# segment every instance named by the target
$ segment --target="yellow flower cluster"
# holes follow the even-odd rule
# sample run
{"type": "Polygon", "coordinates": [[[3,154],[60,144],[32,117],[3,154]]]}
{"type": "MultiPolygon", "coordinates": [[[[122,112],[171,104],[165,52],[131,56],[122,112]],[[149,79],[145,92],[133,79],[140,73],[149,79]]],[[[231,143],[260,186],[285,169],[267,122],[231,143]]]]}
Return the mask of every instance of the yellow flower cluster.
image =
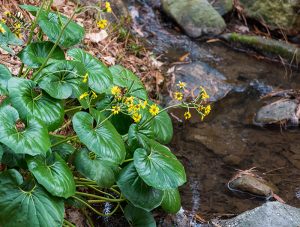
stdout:
{"type": "Polygon", "coordinates": [[[105,4],[105,12],[110,13],[112,12],[111,6],[109,2],[106,1],[105,4]]]}
{"type": "Polygon", "coordinates": [[[97,27],[101,29],[105,29],[107,27],[108,23],[109,22],[105,19],[102,19],[97,22],[97,27]]]}
{"type": "Polygon", "coordinates": [[[98,97],[96,93],[93,91],[92,90],[89,94],[89,92],[85,92],[79,96],[79,100],[85,99],[85,98],[90,96],[91,93],[91,99],[96,99],[98,97]]]}

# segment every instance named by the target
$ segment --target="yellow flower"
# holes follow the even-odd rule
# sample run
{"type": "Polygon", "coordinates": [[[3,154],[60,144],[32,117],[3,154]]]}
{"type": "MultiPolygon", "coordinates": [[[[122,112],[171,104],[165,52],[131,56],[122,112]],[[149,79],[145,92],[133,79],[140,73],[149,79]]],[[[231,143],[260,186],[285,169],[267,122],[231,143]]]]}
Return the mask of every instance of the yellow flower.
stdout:
{"type": "Polygon", "coordinates": [[[15,35],[20,39],[22,39],[23,38],[23,34],[19,32],[15,32],[15,35]]]}
{"type": "Polygon", "coordinates": [[[108,23],[108,21],[104,19],[103,19],[97,22],[97,24],[98,28],[103,29],[107,27],[108,23]]]}
{"type": "Polygon", "coordinates": [[[97,95],[93,90],[92,93],[91,99],[96,99],[97,97],[97,95]]]}
{"type": "Polygon", "coordinates": [[[204,113],[206,116],[210,113],[211,109],[211,106],[209,105],[208,104],[205,108],[204,113]]]}
{"type": "Polygon", "coordinates": [[[112,95],[117,96],[119,96],[121,93],[121,88],[117,86],[113,86],[111,89],[111,91],[112,95]]]}
{"type": "Polygon", "coordinates": [[[81,100],[88,96],[89,96],[88,92],[84,92],[84,93],[80,95],[79,100],[81,100]]]}
{"type": "Polygon", "coordinates": [[[209,97],[209,96],[206,91],[203,87],[199,87],[201,88],[201,98],[204,99],[208,99],[209,97]]]}
{"type": "Polygon", "coordinates": [[[140,100],[139,103],[141,108],[144,109],[145,109],[148,103],[147,100],[143,101],[140,100]]]}
{"type": "Polygon", "coordinates": [[[156,116],[159,112],[159,109],[157,105],[156,104],[152,104],[149,109],[149,111],[152,116],[156,116]]]}
{"type": "Polygon", "coordinates": [[[82,82],[85,83],[87,83],[88,79],[88,73],[86,73],[83,78],[82,82]]]}
{"type": "Polygon", "coordinates": [[[125,103],[126,105],[130,105],[133,104],[134,100],[134,97],[132,96],[128,97],[125,98],[125,103]]]}
{"type": "Polygon", "coordinates": [[[105,4],[105,11],[109,13],[113,12],[112,11],[110,3],[106,1],[105,4]]]}
{"type": "Polygon", "coordinates": [[[2,18],[0,21],[2,21],[0,22],[5,24],[6,22],[6,20],[2,18]]]}
{"type": "Polygon", "coordinates": [[[179,81],[177,85],[180,89],[184,89],[186,87],[186,83],[184,82],[179,81]]]}
{"type": "Polygon", "coordinates": [[[135,123],[141,122],[140,121],[142,117],[142,115],[138,113],[134,113],[132,116],[133,119],[135,123]]]}
{"type": "Polygon", "coordinates": [[[176,100],[181,101],[183,98],[183,94],[180,92],[175,92],[174,97],[176,100]]]}
{"type": "Polygon", "coordinates": [[[6,31],[2,25],[0,23],[0,31],[3,35],[4,33],[5,35],[6,31]]]}
{"type": "Polygon", "coordinates": [[[21,28],[21,24],[19,23],[15,23],[14,28],[16,29],[20,29],[21,28]]]}
{"type": "Polygon", "coordinates": [[[130,104],[129,106],[128,104],[128,109],[126,110],[130,113],[135,111],[135,105],[134,104],[130,104]]]}
{"type": "Polygon", "coordinates": [[[7,11],[6,12],[5,10],[4,15],[10,17],[11,16],[11,12],[7,11]]]}
{"type": "Polygon", "coordinates": [[[184,113],[184,116],[186,120],[191,118],[191,113],[188,111],[184,113]]]}
{"type": "Polygon", "coordinates": [[[111,112],[115,115],[119,113],[120,111],[120,106],[113,106],[111,111],[113,111],[111,112]]]}

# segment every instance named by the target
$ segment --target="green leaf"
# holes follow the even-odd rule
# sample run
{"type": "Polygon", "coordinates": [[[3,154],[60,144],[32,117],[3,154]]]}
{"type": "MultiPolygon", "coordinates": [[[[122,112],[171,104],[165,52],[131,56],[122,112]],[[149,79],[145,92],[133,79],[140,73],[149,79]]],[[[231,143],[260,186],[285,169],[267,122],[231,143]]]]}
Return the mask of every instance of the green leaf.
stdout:
{"type": "Polygon", "coordinates": [[[164,211],[165,211],[168,213],[176,214],[180,209],[181,207],[181,200],[180,195],[177,187],[173,189],[165,190],[163,200],[161,205],[164,211]]]}
{"type": "MultiPolygon", "coordinates": [[[[42,30],[48,37],[50,41],[55,42],[57,41],[62,30],[62,29],[69,19],[66,17],[56,13],[50,12],[48,13],[44,11],[42,11],[38,19],[38,23],[42,30]]],[[[84,28],[72,21],[67,25],[67,26],[62,35],[59,41],[59,45],[64,47],[67,48],[77,44],[81,42],[81,41],[84,37],[84,28]]]]}
{"type": "MultiPolygon", "coordinates": [[[[166,111],[164,111],[157,115],[153,117],[153,119],[149,122],[145,124],[143,123],[148,119],[152,117],[152,116],[147,109],[141,110],[141,112],[143,117],[139,123],[139,125],[143,125],[144,126],[140,128],[143,130],[148,130],[153,132],[151,138],[156,140],[163,144],[168,144],[171,140],[173,136],[173,127],[171,119],[166,111]]],[[[153,102],[149,101],[149,105],[155,104],[153,102]]],[[[162,107],[158,106],[161,111],[162,107]]]]}
{"type": "Polygon", "coordinates": [[[19,7],[29,12],[34,16],[36,15],[36,13],[39,9],[40,8],[35,6],[29,5],[25,5],[27,4],[23,5],[19,5],[19,7]]]}
{"type": "Polygon", "coordinates": [[[133,161],[127,165],[127,166],[123,168],[117,180],[117,184],[121,190],[123,195],[136,207],[143,209],[147,211],[150,211],[157,207],[161,204],[163,197],[164,192],[160,190],[153,188],[149,186],[139,177],[138,173],[135,168],[133,161]]]}
{"type": "Polygon", "coordinates": [[[125,218],[127,219],[130,224],[134,227],[156,227],[156,223],[151,213],[136,207],[130,204],[129,204],[125,207],[124,212],[125,218]]]}
{"type": "MultiPolygon", "coordinates": [[[[70,155],[74,153],[75,149],[71,144],[65,142],[57,145],[51,148],[52,152],[56,152],[57,153],[66,161],[67,161],[70,155]]],[[[51,137],[51,144],[54,144],[63,140],[63,139],[55,137],[51,137]]]]}
{"type": "Polygon", "coordinates": [[[37,179],[38,183],[45,187],[48,192],[55,196],[67,198],[75,194],[75,184],[72,173],[66,162],[56,153],[53,153],[50,157],[46,159],[40,156],[32,157],[28,158],[27,161],[29,171],[33,174],[36,179],[37,179]]]}
{"type": "Polygon", "coordinates": [[[158,189],[164,190],[169,189],[176,188],[186,182],[186,176],[185,171],[183,166],[172,153],[167,147],[160,144],[153,140],[149,140],[150,149],[149,153],[144,149],[138,148],[134,153],[134,163],[137,170],[140,176],[148,185],[158,189]]]}
{"type": "Polygon", "coordinates": [[[80,151],[76,153],[75,159],[74,163],[77,170],[84,176],[89,179],[94,181],[101,187],[108,188],[112,186],[114,184],[115,180],[115,174],[113,170],[116,166],[115,165],[96,156],[96,157],[91,158],[88,150],[86,149],[81,149],[80,151]]]}
{"type": "Polygon", "coordinates": [[[27,125],[24,129],[19,131],[16,127],[16,123],[19,118],[17,110],[10,106],[5,106],[0,109],[0,142],[4,144],[14,151],[15,153],[20,154],[28,154],[33,156],[38,155],[45,155],[49,149],[51,144],[49,139],[48,132],[46,128],[41,121],[32,117],[28,117],[27,125]]]}
{"type": "Polygon", "coordinates": [[[19,172],[13,169],[0,173],[0,211],[0,226],[7,227],[25,227],[23,226],[45,227],[49,226],[54,227],[58,227],[62,226],[64,215],[64,205],[63,200],[49,195],[45,189],[37,184],[30,191],[26,190],[22,187],[23,179],[19,172]]]}
{"type": "Polygon", "coordinates": [[[3,144],[0,145],[2,152],[3,150],[3,154],[1,163],[6,165],[10,168],[16,168],[14,167],[22,168],[26,169],[27,168],[27,164],[25,160],[25,155],[23,154],[17,154],[12,151],[12,150],[3,144]]]}
{"type": "Polygon", "coordinates": [[[144,100],[147,100],[147,93],[143,84],[138,77],[129,70],[119,65],[114,65],[116,66],[111,66],[109,69],[111,72],[113,76],[113,83],[118,86],[128,89],[128,93],[129,95],[137,97],[144,100]]]}
{"type": "MultiPolygon", "coordinates": [[[[19,52],[17,56],[21,59],[22,62],[32,68],[38,68],[43,64],[54,45],[52,42],[46,41],[42,41],[44,42],[38,42],[32,43],[28,45],[20,52],[19,52]]],[[[57,46],[51,55],[50,60],[53,59],[60,60],[64,60],[65,58],[63,50],[59,47],[57,46]]]]}
{"type": "Polygon", "coordinates": [[[122,163],[125,157],[125,146],[123,141],[120,135],[109,121],[98,111],[92,109],[91,114],[84,112],[77,112],[74,116],[72,120],[74,129],[78,136],[81,142],[86,145],[89,150],[97,154],[101,159],[109,161],[118,164],[122,163]]]}
{"type": "Polygon", "coordinates": [[[82,87],[82,77],[84,76],[85,72],[82,64],[78,62],[62,60],[63,61],[58,61],[50,65],[42,70],[38,76],[39,86],[44,90],[52,97],[58,99],[67,99],[75,92],[82,95],[87,88],[82,87]]]}
{"type": "Polygon", "coordinates": [[[148,142],[147,144],[148,138],[153,138],[153,133],[151,130],[143,129],[139,129],[138,125],[136,124],[132,124],[129,129],[128,132],[128,144],[130,147],[132,151],[134,151],[138,148],[142,148],[149,149],[148,142]]]}
{"type": "Polygon", "coordinates": [[[26,120],[29,116],[34,117],[41,120],[47,127],[50,132],[56,129],[63,123],[64,115],[64,109],[62,100],[57,100],[50,97],[45,93],[37,90],[36,83],[30,80],[22,79],[13,77],[8,82],[8,90],[12,105],[17,109],[20,115],[21,119],[26,120]]]}
{"type": "Polygon", "coordinates": [[[13,33],[11,31],[5,24],[0,22],[0,24],[3,28],[5,31],[5,33],[1,33],[0,31],[0,47],[9,52],[12,54],[14,54],[14,51],[7,45],[12,45],[16,46],[24,44],[23,43],[23,41],[21,39],[17,38],[17,36],[13,33]]]}
{"type": "Polygon", "coordinates": [[[1,64],[0,65],[0,95],[8,95],[7,84],[8,81],[12,76],[8,68],[5,66],[1,64]]]}
{"type": "Polygon", "coordinates": [[[96,58],[82,50],[78,48],[68,50],[67,54],[72,57],[73,57],[73,59],[80,62],[85,66],[85,70],[87,71],[88,75],[88,84],[90,88],[98,93],[103,93],[108,89],[109,89],[112,83],[112,75],[109,69],[100,61],[96,58]]]}

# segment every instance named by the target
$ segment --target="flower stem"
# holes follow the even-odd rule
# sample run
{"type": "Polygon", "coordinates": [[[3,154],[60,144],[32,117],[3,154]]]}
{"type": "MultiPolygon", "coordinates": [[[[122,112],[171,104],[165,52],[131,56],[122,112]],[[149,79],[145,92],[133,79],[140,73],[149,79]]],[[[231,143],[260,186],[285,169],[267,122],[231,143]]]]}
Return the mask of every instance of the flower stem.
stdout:
{"type": "Polygon", "coordinates": [[[77,135],[73,136],[71,136],[66,138],[66,139],[59,141],[58,142],[53,144],[53,145],[50,146],[53,147],[54,147],[60,144],[64,143],[68,141],[73,140],[77,138],[77,135]]]}
{"type": "Polygon", "coordinates": [[[88,197],[95,198],[106,201],[107,202],[121,202],[126,200],[124,199],[120,199],[122,198],[116,199],[112,199],[105,197],[100,196],[92,194],[81,192],[76,191],[75,194],[88,197]]]}

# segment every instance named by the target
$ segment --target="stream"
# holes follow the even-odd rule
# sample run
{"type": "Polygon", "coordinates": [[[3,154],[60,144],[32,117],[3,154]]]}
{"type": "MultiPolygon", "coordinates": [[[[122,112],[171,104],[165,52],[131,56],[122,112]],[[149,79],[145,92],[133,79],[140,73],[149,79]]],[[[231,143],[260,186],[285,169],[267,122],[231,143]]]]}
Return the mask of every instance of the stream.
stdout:
{"type": "MultiPolygon", "coordinates": [[[[230,83],[242,88],[230,93],[223,99],[212,104],[212,112],[202,123],[195,113],[189,122],[174,119],[174,137],[170,146],[174,152],[183,163],[186,169],[188,180],[186,184],[180,188],[182,199],[182,208],[194,214],[198,214],[206,220],[216,217],[230,217],[263,204],[266,201],[249,195],[230,191],[227,187],[227,182],[240,170],[244,170],[256,167],[257,172],[264,178],[270,181],[278,187],[279,191],[278,195],[289,205],[300,207],[300,128],[282,129],[278,126],[264,128],[253,125],[252,121],[254,114],[265,102],[260,97],[273,89],[300,89],[300,72],[278,63],[260,59],[250,55],[232,49],[221,42],[206,43],[196,40],[192,40],[179,31],[175,30],[173,24],[163,18],[159,9],[159,1],[154,0],[144,1],[128,1],[129,8],[135,26],[156,55],[161,55],[161,59],[169,64],[164,66],[166,72],[168,68],[184,54],[189,53],[189,62],[201,61],[216,69],[224,75],[230,83]]],[[[183,110],[173,110],[172,115],[182,119],[183,110]]]]}

